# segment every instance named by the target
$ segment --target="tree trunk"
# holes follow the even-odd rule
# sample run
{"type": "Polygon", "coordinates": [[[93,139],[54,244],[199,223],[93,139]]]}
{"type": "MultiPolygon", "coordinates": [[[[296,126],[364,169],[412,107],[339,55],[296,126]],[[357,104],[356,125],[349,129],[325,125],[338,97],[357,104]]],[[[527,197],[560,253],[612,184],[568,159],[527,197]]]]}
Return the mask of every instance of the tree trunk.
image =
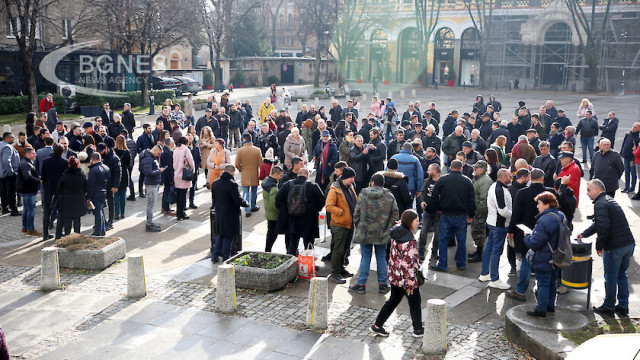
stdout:
{"type": "Polygon", "coordinates": [[[319,82],[320,64],[320,46],[316,46],[315,63],[314,83],[314,87],[316,87],[316,88],[320,86],[319,82]]]}
{"type": "Polygon", "coordinates": [[[588,60],[588,67],[587,71],[589,82],[589,91],[591,92],[595,92],[597,91],[598,79],[598,63],[596,59],[591,59],[593,60],[588,60]]]}
{"type": "Polygon", "coordinates": [[[149,93],[148,94],[149,78],[150,74],[148,72],[144,72],[146,73],[140,74],[141,80],[141,89],[142,105],[146,107],[151,105],[150,104],[149,93]]]}
{"type": "Polygon", "coordinates": [[[215,62],[215,68],[214,73],[215,77],[214,84],[214,88],[215,90],[217,84],[222,92],[223,88],[222,79],[222,71],[219,54],[217,54],[215,62]]]}
{"type": "Polygon", "coordinates": [[[486,62],[487,56],[486,47],[480,49],[479,68],[479,88],[482,89],[486,89],[486,85],[485,81],[486,77],[485,75],[486,71],[486,62]]]}
{"type": "Polygon", "coordinates": [[[27,94],[32,108],[37,112],[38,106],[37,89],[36,85],[35,72],[32,65],[33,64],[31,56],[23,56],[23,71],[25,75],[26,79],[27,87],[27,94]]]}
{"type": "MultiPolygon", "coordinates": [[[[420,80],[423,87],[428,87],[428,55],[428,42],[425,44],[423,44],[423,48],[421,62],[422,71],[420,80]]],[[[430,33],[428,36],[430,37],[430,33]]]]}

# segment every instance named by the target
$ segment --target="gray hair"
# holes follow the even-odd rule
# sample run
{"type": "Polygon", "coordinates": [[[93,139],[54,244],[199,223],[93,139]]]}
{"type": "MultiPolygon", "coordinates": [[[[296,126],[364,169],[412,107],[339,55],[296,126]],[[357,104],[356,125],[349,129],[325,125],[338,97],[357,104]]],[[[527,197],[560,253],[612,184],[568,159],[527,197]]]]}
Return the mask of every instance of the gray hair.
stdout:
{"type": "Polygon", "coordinates": [[[501,120],[500,125],[501,126],[506,126],[504,127],[508,126],[508,121],[506,120],[501,120]]]}
{"type": "Polygon", "coordinates": [[[124,103],[124,106],[129,106],[127,107],[131,108],[131,104],[129,103],[124,103]]]}
{"type": "Polygon", "coordinates": [[[171,137],[167,137],[166,139],[165,137],[164,144],[167,145],[172,145],[170,144],[174,143],[174,139],[171,137]]]}
{"type": "Polygon", "coordinates": [[[121,116],[119,114],[114,114],[113,116],[115,121],[115,118],[121,119],[121,116]]]}
{"type": "Polygon", "coordinates": [[[577,129],[573,126],[568,126],[564,129],[570,132],[571,134],[575,134],[576,130],[577,129]]]}
{"type": "Polygon", "coordinates": [[[522,141],[525,140],[525,141],[527,140],[527,136],[525,135],[521,135],[518,137],[518,141],[522,141]]]}
{"type": "Polygon", "coordinates": [[[602,181],[598,179],[593,179],[588,182],[588,185],[591,185],[596,187],[596,188],[602,192],[606,192],[606,188],[602,181]]]}
{"type": "Polygon", "coordinates": [[[435,132],[435,127],[431,124],[430,124],[426,127],[426,131],[427,130],[434,132],[435,132]]]}

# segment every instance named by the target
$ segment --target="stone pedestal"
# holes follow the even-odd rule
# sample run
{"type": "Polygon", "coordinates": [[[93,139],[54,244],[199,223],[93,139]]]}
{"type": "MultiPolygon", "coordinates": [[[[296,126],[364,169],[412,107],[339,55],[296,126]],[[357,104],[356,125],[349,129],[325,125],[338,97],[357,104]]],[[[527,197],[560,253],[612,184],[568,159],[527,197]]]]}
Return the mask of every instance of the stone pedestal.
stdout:
{"type": "Polygon", "coordinates": [[[60,287],[60,283],[58,259],[57,248],[53,247],[44,247],[41,252],[41,283],[40,287],[42,291],[52,291],[56,290],[60,287]]]}
{"type": "Polygon", "coordinates": [[[11,126],[9,125],[4,125],[4,132],[11,132],[11,126]]]}
{"type": "Polygon", "coordinates": [[[309,328],[317,330],[326,330],[328,326],[328,278],[323,278],[313,277],[310,282],[308,297],[308,302],[306,318],[306,324],[309,328]]]}
{"type": "Polygon", "coordinates": [[[315,97],[314,102],[317,109],[319,106],[319,97],[315,97]]]}
{"type": "Polygon", "coordinates": [[[426,315],[426,319],[424,327],[424,334],[422,348],[423,352],[427,355],[435,355],[445,353],[447,349],[446,326],[446,301],[439,299],[429,299],[425,311],[426,315]]]}
{"type": "Polygon", "coordinates": [[[351,95],[347,94],[345,96],[345,107],[346,105],[346,104],[350,99],[351,101],[350,97],[350,96],[351,95]]]}
{"type": "Polygon", "coordinates": [[[392,99],[393,101],[393,92],[391,91],[388,92],[388,97],[392,99]]]}
{"type": "Polygon", "coordinates": [[[416,96],[416,90],[414,89],[412,90],[411,91],[411,96],[414,97],[416,96]]]}
{"type": "Polygon", "coordinates": [[[235,284],[234,265],[220,265],[218,268],[218,274],[215,305],[214,307],[216,311],[223,313],[233,313],[236,309],[236,291],[235,284]]]}
{"type": "Polygon", "coordinates": [[[301,109],[302,103],[302,99],[298,99],[297,102],[297,110],[300,111],[301,109]]]}
{"type": "Polygon", "coordinates": [[[403,99],[405,98],[405,92],[406,91],[402,90],[400,92],[400,98],[403,99]]]}
{"type": "Polygon", "coordinates": [[[367,101],[367,97],[366,93],[363,93],[361,97],[362,102],[363,101],[367,101]]]}
{"type": "Polygon", "coordinates": [[[127,275],[127,296],[130,298],[140,298],[146,296],[147,293],[146,288],[146,283],[144,267],[143,256],[138,254],[132,254],[127,257],[128,268],[127,275]]]}

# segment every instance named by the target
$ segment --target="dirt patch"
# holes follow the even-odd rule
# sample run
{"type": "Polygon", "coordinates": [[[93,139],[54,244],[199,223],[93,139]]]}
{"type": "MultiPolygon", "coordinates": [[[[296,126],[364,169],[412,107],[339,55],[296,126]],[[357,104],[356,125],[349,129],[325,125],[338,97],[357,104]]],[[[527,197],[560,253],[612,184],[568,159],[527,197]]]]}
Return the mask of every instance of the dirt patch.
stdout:
{"type": "Polygon", "coordinates": [[[73,233],[60,239],[56,242],[54,246],[67,249],[68,251],[87,250],[99,250],[115,242],[120,239],[117,237],[99,237],[89,236],[81,234],[73,233]]]}
{"type": "Polygon", "coordinates": [[[280,255],[274,254],[249,253],[235,259],[232,263],[232,265],[253,267],[267,269],[274,269],[286,262],[291,258],[280,255]]]}
{"type": "Polygon", "coordinates": [[[572,331],[565,331],[561,332],[563,336],[579,345],[596,336],[604,334],[640,333],[640,319],[623,317],[619,318],[596,321],[592,321],[584,328],[572,331]]]}

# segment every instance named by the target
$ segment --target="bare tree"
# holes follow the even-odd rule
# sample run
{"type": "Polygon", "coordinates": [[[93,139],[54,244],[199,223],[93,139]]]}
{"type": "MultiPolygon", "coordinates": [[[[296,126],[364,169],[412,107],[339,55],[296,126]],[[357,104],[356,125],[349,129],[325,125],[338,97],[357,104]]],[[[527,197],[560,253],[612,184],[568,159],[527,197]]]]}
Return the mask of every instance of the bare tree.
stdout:
{"type": "Polygon", "coordinates": [[[298,41],[300,44],[302,54],[307,54],[307,46],[309,39],[313,33],[313,29],[308,25],[309,16],[309,12],[304,10],[305,5],[307,0],[295,0],[294,6],[297,11],[296,22],[296,34],[298,41]]]}
{"type": "Polygon", "coordinates": [[[417,27],[420,35],[420,41],[422,46],[420,59],[421,63],[422,74],[421,78],[423,86],[427,86],[428,80],[427,64],[429,44],[430,40],[439,20],[440,11],[442,2],[437,0],[415,0],[415,14],[417,27]]]}
{"type": "Polygon", "coordinates": [[[490,35],[493,25],[493,14],[494,2],[497,0],[490,0],[486,1],[480,0],[464,0],[464,4],[476,30],[481,44],[479,47],[479,84],[480,88],[486,88],[485,78],[486,80],[486,63],[488,51],[490,51],[489,44],[490,35]]]}
{"type": "Polygon", "coordinates": [[[301,16],[306,19],[306,26],[310,27],[316,38],[315,51],[315,63],[314,86],[319,88],[320,63],[321,55],[323,49],[327,48],[327,43],[329,43],[331,33],[335,24],[334,22],[337,16],[340,0],[303,0],[301,10],[305,13],[301,16]]]}
{"type": "Polygon", "coordinates": [[[272,2],[271,1],[265,2],[265,7],[268,8],[269,20],[271,28],[271,49],[273,53],[275,53],[276,47],[276,35],[278,16],[284,0],[275,0],[275,6],[270,6],[272,2]]]}
{"type": "Polygon", "coordinates": [[[598,71],[599,59],[602,47],[602,42],[609,19],[612,0],[606,0],[605,9],[604,13],[596,15],[596,4],[602,2],[597,0],[591,0],[590,13],[586,13],[579,0],[563,0],[571,14],[574,26],[577,31],[578,38],[580,43],[579,49],[582,53],[584,57],[584,61],[588,68],[587,72],[590,84],[589,88],[591,92],[597,91],[598,79],[598,71]]]}

